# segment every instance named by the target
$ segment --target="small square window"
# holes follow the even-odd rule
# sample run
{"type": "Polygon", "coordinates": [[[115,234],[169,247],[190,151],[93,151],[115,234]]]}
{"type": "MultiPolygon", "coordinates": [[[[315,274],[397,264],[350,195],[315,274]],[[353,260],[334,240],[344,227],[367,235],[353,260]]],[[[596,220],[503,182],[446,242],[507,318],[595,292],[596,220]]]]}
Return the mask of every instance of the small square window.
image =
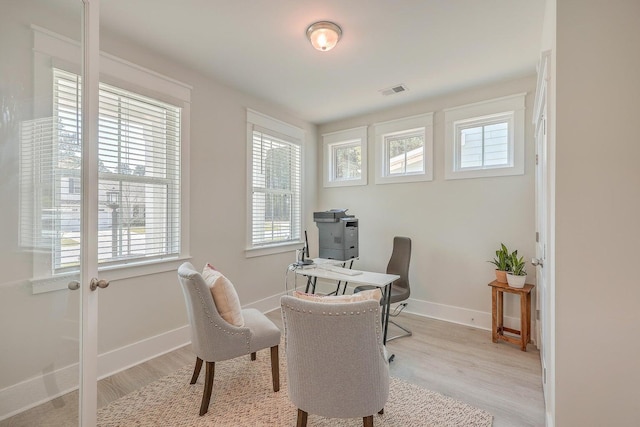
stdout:
{"type": "Polygon", "coordinates": [[[332,160],[334,167],[332,171],[331,179],[335,181],[352,180],[357,180],[361,178],[362,174],[362,160],[361,156],[362,152],[361,141],[356,141],[352,142],[331,144],[332,160]]]}
{"type": "Polygon", "coordinates": [[[469,170],[486,169],[500,167],[511,167],[513,163],[513,144],[510,137],[510,133],[513,127],[513,113],[511,112],[495,117],[474,119],[470,121],[466,120],[454,122],[456,137],[456,170],[469,170]]]}
{"type": "Polygon", "coordinates": [[[385,171],[388,176],[397,176],[424,173],[424,129],[423,130],[403,132],[384,136],[385,152],[385,163],[386,161],[385,171]]]}
{"type": "Polygon", "coordinates": [[[524,173],[524,105],[525,93],[508,97],[454,108],[445,110],[445,179],[455,179],[494,176],[516,175],[524,173]]]}
{"type": "Polygon", "coordinates": [[[366,185],[367,181],[367,151],[366,147],[367,127],[361,127],[353,129],[335,132],[327,134],[323,134],[324,154],[324,187],[330,187],[343,186],[366,185]]]}
{"type": "Polygon", "coordinates": [[[428,181],[433,180],[433,113],[421,115],[375,124],[375,135],[377,147],[376,164],[376,183],[381,184],[405,182],[428,181]]]}

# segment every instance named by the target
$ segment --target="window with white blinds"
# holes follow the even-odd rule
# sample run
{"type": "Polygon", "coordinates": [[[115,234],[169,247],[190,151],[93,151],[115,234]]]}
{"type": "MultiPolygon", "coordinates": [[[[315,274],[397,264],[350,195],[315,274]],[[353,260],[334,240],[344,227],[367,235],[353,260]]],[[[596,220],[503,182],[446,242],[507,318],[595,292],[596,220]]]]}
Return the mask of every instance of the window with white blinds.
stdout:
{"type": "MultiPolygon", "coordinates": [[[[251,208],[250,217],[250,247],[255,248],[300,241],[302,209],[301,188],[302,159],[301,140],[296,137],[260,126],[249,121],[250,145],[251,208]]],[[[264,123],[265,116],[257,117],[254,112],[248,112],[249,120],[253,117],[264,123]]]]}
{"type": "MultiPolygon", "coordinates": [[[[98,143],[99,152],[98,211],[98,259],[101,266],[177,256],[180,250],[180,138],[181,108],[169,104],[101,83],[99,89],[98,143]]],[[[77,269],[80,255],[80,204],[81,188],[80,165],[81,161],[80,128],[81,84],[78,75],[54,68],[53,77],[53,118],[47,123],[24,124],[22,129],[21,160],[23,237],[36,246],[51,249],[55,272],[77,269]]]]}

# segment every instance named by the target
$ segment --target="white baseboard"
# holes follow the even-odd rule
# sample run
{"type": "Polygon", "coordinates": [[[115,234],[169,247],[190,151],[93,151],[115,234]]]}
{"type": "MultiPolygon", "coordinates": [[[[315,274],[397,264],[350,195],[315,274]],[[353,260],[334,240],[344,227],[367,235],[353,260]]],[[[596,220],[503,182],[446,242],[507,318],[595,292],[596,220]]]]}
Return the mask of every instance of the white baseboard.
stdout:
{"type": "MultiPolygon", "coordinates": [[[[78,388],[79,364],[75,363],[68,366],[59,368],[54,367],[38,376],[0,390],[0,421],[77,389],[78,388]]],[[[184,326],[99,355],[98,357],[99,379],[104,378],[148,360],[166,353],[190,343],[190,335],[189,326],[184,326]]]]}
{"type": "MultiPolygon", "coordinates": [[[[404,312],[422,316],[490,331],[492,322],[492,316],[490,312],[486,312],[430,302],[413,298],[407,300],[408,305],[404,312]]],[[[283,291],[280,293],[244,306],[247,307],[252,307],[264,312],[272,311],[280,307],[280,297],[287,293],[283,291]]],[[[320,294],[327,294],[335,290],[336,286],[334,283],[330,283],[319,281],[316,292],[320,294]]],[[[520,321],[519,317],[504,316],[504,326],[518,330],[520,329],[520,321]]],[[[353,286],[348,286],[346,293],[353,293],[353,286]]],[[[304,290],[304,287],[298,285],[298,290],[304,290]]],[[[535,328],[534,321],[531,326],[535,328]]],[[[536,335],[532,333],[532,339],[536,335]]]]}
{"type": "Polygon", "coordinates": [[[280,308],[280,297],[286,294],[285,290],[282,292],[257,301],[247,304],[243,305],[243,308],[254,308],[258,310],[263,313],[266,313],[274,310],[280,308]]]}
{"type": "MultiPolygon", "coordinates": [[[[479,311],[453,306],[435,303],[427,301],[410,298],[407,301],[407,305],[405,312],[435,319],[486,330],[491,330],[491,321],[492,323],[491,313],[479,311]]],[[[505,317],[505,326],[508,326],[513,319],[505,317]]],[[[519,325],[519,318],[516,323],[519,325]]]]}
{"type": "MultiPolygon", "coordinates": [[[[59,368],[53,367],[38,376],[0,390],[0,421],[74,390],[78,388],[78,363],[59,368]]],[[[189,325],[181,327],[99,355],[99,379],[104,378],[148,360],[189,344],[190,340],[189,325]]],[[[486,330],[491,330],[491,313],[473,310],[410,298],[405,311],[409,313],[486,330]]],[[[280,299],[286,292],[279,293],[246,305],[243,308],[255,308],[262,312],[268,312],[280,308],[280,299]]],[[[519,318],[504,316],[505,326],[519,330],[519,318]]],[[[327,293],[335,290],[335,285],[318,284],[318,293],[327,293]]]]}
{"type": "MultiPolygon", "coordinates": [[[[460,307],[440,304],[413,298],[407,300],[407,305],[405,312],[467,326],[490,331],[492,326],[492,314],[489,312],[478,311],[460,307]]],[[[518,330],[520,329],[520,317],[504,316],[504,326],[518,330]]],[[[536,336],[532,334],[532,337],[536,336]]]]}

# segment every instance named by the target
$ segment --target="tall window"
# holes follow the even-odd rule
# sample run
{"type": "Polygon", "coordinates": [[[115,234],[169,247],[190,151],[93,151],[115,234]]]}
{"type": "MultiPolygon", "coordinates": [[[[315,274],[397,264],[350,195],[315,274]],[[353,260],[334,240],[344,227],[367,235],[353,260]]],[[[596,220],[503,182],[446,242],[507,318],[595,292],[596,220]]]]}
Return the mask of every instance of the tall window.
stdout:
{"type": "Polygon", "coordinates": [[[323,133],[324,155],[324,186],[329,187],[362,185],[366,185],[367,181],[367,126],[324,134],[323,133]]]}
{"type": "Polygon", "coordinates": [[[518,175],[524,173],[524,125],[525,93],[452,108],[445,110],[445,179],[472,178],[490,176],[518,175]]]}
{"type": "Polygon", "coordinates": [[[301,219],[302,203],[301,198],[302,130],[248,109],[248,127],[250,138],[249,150],[250,156],[250,178],[251,209],[250,218],[250,247],[256,248],[301,241],[301,219]]]}
{"type": "MultiPolygon", "coordinates": [[[[98,213],[98,260],[102,265],[154,259],[178,255],[180,250],[180,108],[102,83],[99,87],[98,147],[99,152],[98,213]]],[[[31,236],[32,244],[51,248],[54,271],[59,272],[77,269],[80,259],[80,165],[81,161],[80,128],[81,83],[78,75],[54,68],[53,77],[53,117],[47,132],[41,123],[26,124],[22,130],[21,164],[23,184],[22,188],[23,230],[34,229],[37,236],[31,236]]]]}

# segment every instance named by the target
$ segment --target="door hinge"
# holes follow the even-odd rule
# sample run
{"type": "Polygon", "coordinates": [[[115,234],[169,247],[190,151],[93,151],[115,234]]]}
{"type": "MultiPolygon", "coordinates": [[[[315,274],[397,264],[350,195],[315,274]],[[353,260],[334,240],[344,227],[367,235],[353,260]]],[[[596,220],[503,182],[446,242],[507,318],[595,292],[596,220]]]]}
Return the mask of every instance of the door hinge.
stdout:
{"type": "Polygon", "coordinates": [[[547,381],[546,380],[546,368],[543,368],[543,383],[545,383],[545,385],[547,381]]]}
{"type": "Polygon", "coordinates": [[[536,232],[535,235],[535,240],[537,244],[539,241],[539,232],[536,232]]]}
{"type": "Polygon", "coordinates": [[[538,154],[536,154],[535,159],[535,164],[538,165],[539,163],[539,158],[538,154]]]}

